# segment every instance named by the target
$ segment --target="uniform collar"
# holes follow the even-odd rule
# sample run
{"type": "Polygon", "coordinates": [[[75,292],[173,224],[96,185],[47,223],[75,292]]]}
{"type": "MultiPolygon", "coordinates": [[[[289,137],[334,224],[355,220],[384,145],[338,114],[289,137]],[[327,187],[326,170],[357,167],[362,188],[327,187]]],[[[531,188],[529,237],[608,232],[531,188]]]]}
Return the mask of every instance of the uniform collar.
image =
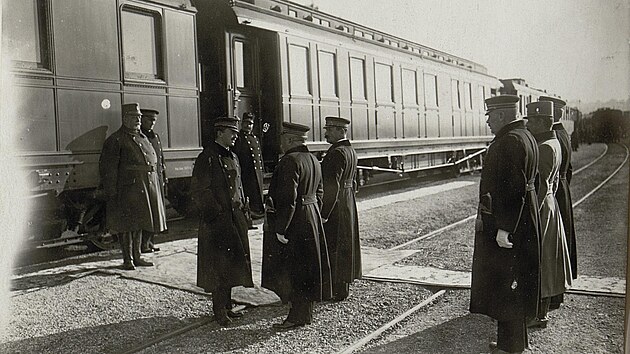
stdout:
{"type": "Polygon", "coordinates": [[[147,130],[141,127],[141,131],[143,134],[149,138],[155,138],[156,134],[153,130],[147,130]]]}
{"type": "Polygon", "coordinates": [[[287,150],[285,154],[288,154],[294,152],[309,152],[309,151],[306,145],[301,145],[294,147],[288,150],[287,150]]]}
{"type": "Polygon", "coordinates": [[[537,142],[539,143],[556,138],[556,133],[552,130],[548,131],[542,132],[541,133],[533,134],[537,142]]]}
{"type": "Polygon", "coordinates": [[[494,140],[495,140],[513,130],[518,129],[525,129],[525,124],[524,120],[520,119],[518,120],[512,121],[502,128],[500,130],[496,135],[494,140]]]}
{"type": "Polygon", "coordinates": [[[232,157],[232,154],[230,150],[224,147],[215,141],[214,140],[213,145],[218,154],[223,157],[232,157]]]}

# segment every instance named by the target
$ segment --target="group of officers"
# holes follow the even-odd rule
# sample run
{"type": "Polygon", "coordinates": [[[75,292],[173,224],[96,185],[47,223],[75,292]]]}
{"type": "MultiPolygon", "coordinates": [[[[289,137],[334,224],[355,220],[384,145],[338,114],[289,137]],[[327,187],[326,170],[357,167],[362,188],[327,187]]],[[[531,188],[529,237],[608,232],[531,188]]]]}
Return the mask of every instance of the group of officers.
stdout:
{"type": "MultiPolygon", "coordinates": [[[[331,300],[342,301],[349,296],[349,283],[361,277],[361,259],[355,191],[357,156],[347,136],[350,121],[340,117],[326,117],[325,138],[331,145],[320,163],[307,147],[309,127],[289,122],[281,123],[280,146],[283,154],[273,173],[267,196],[263,196],[263,168],[260,143],[253,133],[254,115],[246,112],[242,118],[222,117],[214,121],[214,141],[208,143],[195,161],[191,189],[192,200],[200,216],[198,242],[197,285],[212,293],[214,318],[224,327],[243,314],[232,309],[231,289],[236,286],[253,287],[248,231],[254,219],[264,218],[262,286],[275,292],[283,301],[291,304],[287,318],[274,328],[285,330],[312,323],[313,302],[331,300]]],[[[566,103],[558,98],[545,96],[527,105],[526,122],[518,113],[518,96],[502,95],[486,99],[488,125],[495,137],[489,145],[481,176],[473,260],[470,311],[490,316],[498,321],[497,342],[489,343],[494,353],[519,353],[527,347],[527,327],[547,327],[549,310],[559,308],[565,292],[577,276],[576,247],[571,197],[569,187],[572,175],[570,139],[560,120],[566,103]]],[[[122,127],[105,140],[100,161],[102,193],[107,202],[107,228],[120,237],[124,269],[154,265],[140,258],[140,253],[158,250],[152,242],[152,235],[166,230],[164,198],[166,180],[163,155],[159,137],[153,130],[159,111],[141,109],[137,103],[122,105],[122,127]]]]}
{"type": "Polygon", "coordinates": [[[518,109],[519,96],[503,95],[486,99],[488,125],[495,136],[488,149],[481,175],[478,215],[476,220],[470,305],[470,312],[486,314],[498,322],[497,341],[489,343],[493,353],[520,353],[528,346],[527,327],[547,328],[549,310],[559,308],[565,292],[577,276],[576,247],[571,196],[569,186],[572,176],[570,139],[560,120],[566,103],[558,98],[544,96],[527,105],[526,121],[519,116],[518,109]]]}
{"type": "MultiPolygon", "coordinates": [[[[214,318],[221,326],[228,326],[233,318],[242,317],[242,312],[234,311],[230,290],[236,286],[253,287],[248,231],[255,220],[264,218],[262,285],[278,294],[282,301],[292,303],[286,320],[273,326],[282,331],[312,323],[313,302],[329,300],[341,301],[349,297],[349,284],[361,277],[361,259],[355,191],[357,156],[347,137],[350,121],[341,117],[326,117],[325,138],[331,145],[320,163],[305,145],[309,127],[293,123],[282,123],[280,145],[283,155],[274,171],[267,196],[263,196],[263,163],[259,140],[253,133],[255,114],[245,113],[242,120],[235,117],[215,118],[213,141],[207,143],[195,162],[191,184],[191,200],[200,217],[198,241],[197,285],[212,294],[214,318]]],[[[162,149],[159,137],[153,130],[159,111],[141,108],[137,103],[122,104],[122,126],[105,140],[100,160],[101,187],[97,194],[106,200],[106,226],[112,234],[118,234],[123,256],[123,269],[129,270],[154,264],[141,258],[141,253],[159,251],[152,241],[153,235],[166,230],[165,199],[166,176],[162,149]]]]}

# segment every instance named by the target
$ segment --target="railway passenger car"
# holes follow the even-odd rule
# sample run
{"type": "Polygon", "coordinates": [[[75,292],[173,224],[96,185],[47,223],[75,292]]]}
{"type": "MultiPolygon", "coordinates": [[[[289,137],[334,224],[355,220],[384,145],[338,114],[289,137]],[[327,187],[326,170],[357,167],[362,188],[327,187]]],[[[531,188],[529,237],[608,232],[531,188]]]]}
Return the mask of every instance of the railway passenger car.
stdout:
{"type": "Polygon", "coordinates": [[[255,129],[262,142],[266,173],[272,172],[279,155],[278,131],[284,120],[311,126],[309,147],[319,155],[327,149],[322,130],[325,115],[343,116],[351,119],[350,137],[360,160],[359,183],[365,183],[375,172],[420,173],[442,169],[470,170],[480,167],[482,154],[491,138],[484,116],[484,99],[497,94],[502,84],[480,64],[284,0],[31,0],[6,2],[2,26],[13,55],[14,86],[22,98],[15,112],[19,122],[21,157],[30,174],[33,204],[37,206],[29,223],[29,239],[44,247],[80,242],[86,237],[98,245],[108,235],[102,230],[103,203],[93,197],[98,184],[98,162],[102,141],[120,126],[120,104],[138,101],[142,107],[161,111],[156,130],[161,136],[165,150],[170,203],[179,209],[186,209],[186,194],[193,163],[204,143],[211,141],[213,119],[252,111],[258,119],[255,129]]]}
{"type": "Polygon", "coordinates": [[[192,164],[200,150],[199,102],[196,43],[195,10],[189,0],[126,1],[122,0],[21,0],[3,2],[3,39],[13,62],[13,86],[20,97],[14,108],[21,159],[29,174],[33,210],[28,226],[28,239],[41,247],[78,242],[87,235],[100,237],[103,208],[101,202],[93,198],[93,192],[99,183],[98,164],[101,147],[106,137],[121,126],[121,103],[138,101],[142,107],[157,109],[161,113],[155,129],[160,135],[165,151],[168,177],[174,181],[191,175],[192,164]]]}

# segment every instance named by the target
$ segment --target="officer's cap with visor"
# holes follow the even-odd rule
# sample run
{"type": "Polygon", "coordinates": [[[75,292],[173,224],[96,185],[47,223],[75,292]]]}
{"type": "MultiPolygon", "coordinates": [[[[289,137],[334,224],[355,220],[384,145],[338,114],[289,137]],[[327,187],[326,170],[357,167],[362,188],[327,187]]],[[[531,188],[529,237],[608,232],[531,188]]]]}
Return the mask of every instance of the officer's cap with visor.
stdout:
{"type": "Polygon", "coordinates": [[[254,114],[250,112],[245,112],[247,113],[244,113],[242,121],[245,122],[249,122],[254,123],[254,114]]]}
{"type": "Polygon", "coordinates": [[[122,115],[142,115],[142,113],[140,109],[139,103],[126,103],[121,106],[122,111],[122,115]]]}
{"type": "Polygon", "coordinates": [[[214,128],[219,129],[224,129],[226,128],[236,132],[239,132],[239,126],[238,128],[239,121],[240,120],[234,117],[218,117],[214,122],[214,128]]]}
{"type": "Polygon", "coordinates": [[[328,128],[335,127],[348,129],[350,123],[350,120],[347,119],[342,117],[328,116],[325,119],[326,122],[324,128],[328,128]]]}
{"type": "Polygon", "coordinates": [[[532,102],[526,105],[527,116],[525,117],[528,119],[547,119],[552,120],[553,116],[553,112],[554,108],[552,102],[544,101],[540,101],[538,102],[532,102]]]}
{"type": "Polygon", "coordinates": [[[486,108],[486,115],[488,115],[493,111],[498,110],[509,109],[513,109],[518,110],[519,97],[514,95],[501,95],[497,96],[491,97],[485,100],[486,108]]]}
{"type": "Polygon", "coordinates": [[[307,134],[310,129],[309,127],[304,125],[295,123],[287,122],[283,122],[282,125],[282,134],[285,135],[289,135],[301,138],[306,139],[308,138],[307,134]]]}

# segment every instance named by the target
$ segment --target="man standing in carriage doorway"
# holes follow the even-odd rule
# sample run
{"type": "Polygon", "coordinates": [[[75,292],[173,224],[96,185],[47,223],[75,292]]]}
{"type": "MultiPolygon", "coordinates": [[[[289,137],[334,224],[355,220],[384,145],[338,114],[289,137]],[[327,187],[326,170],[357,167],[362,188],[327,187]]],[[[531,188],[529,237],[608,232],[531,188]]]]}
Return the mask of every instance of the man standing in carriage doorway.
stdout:
{"type": "Polygon", "coordinates": [[[341,301],[349,297],[349,284],[356,279],[360,279],[362,275],[358,217],[355,195],[355,177],[358,163],[356,153],[347,137],[347,133],[350,121],[341,117],[326,117],[326,122],[324,128],[326,141],[332,145],[327,151],[322,162],[322,171],[324,191],[322,215],[329,252],[334,300],[341,301]]]}
{"type": "MultiPolygon", "coordinates": [[[[573,279],[577,279],[577,252],[575,230],[574,226],[572,201],[570,189],[570,184],[572,176],[572,170],[571,157],[572,151],[570,138],[561,121],[563,114],[563,110],[566,105],[566,102],[558,98],[546,96],[540,96],[539,101],[547,101],[552,102],[554,111],[553,116],[554,123],[552,127],[560,144],[562,157],[559,173],[559,185],[555,195],[556,199],[558,203],[565,231],[566,238],[569,249],[571,272],[573,279]]],[[[551,297],[550,310],[558,309],[564,300],[563,294],[551,297]]]]}
{"type": "Polygon", "coordinates": [[[156,152],[147,138],[141,131],[141,112],[138,103],[122,104],[122,127],[105,140],[99,162],[100,177],[104,195],[107,201],[106,210],[106,227],[113,233],[117,233],[120,242],[124,260],[123,269],[132,270],[137,266],[151,266],[154,264],[141,258],[140,252],[142,237],[142,230],[153,232],[163,232],[166,228],[166,218],[158,174],[158,160],[156,152]]]}
{"type": "Polygon", "coordinates": [[[539,295],[540,273],[539,236],[539,216],[535,182],[538,177],[538,150],[536,141],[518,115],[518,96],[502,95],[486,99],[488,125],[495,136],[488,149],[481,175],[479,208],[475,228],[475,235],[470,302],[470,312],[484,314],[498,321],[497,342],[490,344],[494,353],[521,353],[528,345],[526,319],[536,317],[539,295]]]}
{"type": "Polygon", "coordinates": [[[249,242],[247,234],[247,220],[245,214],[245,201],[241,182],[240,167],[237,156],[231,151],[238,137],[238,119],[229,117],[216,118],[214,123],[215,141],[207,145],[195,161],[192,175],[191,194],[194,204],[200,215],[198,237],[197,285],[207,292],[212,292],[213,310],[216,321],[222,326],[228,326],[234,318],[241,317],[242,313],[232,311],[231,288],[237,286],[253,287],[249,242]]]}
{"type": "MultiPolygon", "coordinates": [[[[147,137],[154,149],[158,159],[156,172],[160,182],[159,184],[162,195],[162,202],[165,206],[164,199],[166,195],[166,184],[167,182],[163,151],[160,138],[158,134],[154,130],[155,125],[159,111],[152,109],[141,109],[142,116],[141,119],[141,132],[147,137]]],[[[149,253],[161,250],[156,247],[153,241],[156,233],[148,230],[142,230],[142,242],[141,253],[149,253]]]]}
{"type": "Polygon", "coordinates": [[[241,168],[241,174],[244,193],[247,201],[249,214],[249,226],[252,227],[252,219],[259,219],[264,216],[263,195],[263,165],[261,148],[259,140],[253,133],[254,122],[255,118],[254,114],[246,111],[241,122],[241,127],[238,138],[233,150],[238,157],[241,168]]]}

